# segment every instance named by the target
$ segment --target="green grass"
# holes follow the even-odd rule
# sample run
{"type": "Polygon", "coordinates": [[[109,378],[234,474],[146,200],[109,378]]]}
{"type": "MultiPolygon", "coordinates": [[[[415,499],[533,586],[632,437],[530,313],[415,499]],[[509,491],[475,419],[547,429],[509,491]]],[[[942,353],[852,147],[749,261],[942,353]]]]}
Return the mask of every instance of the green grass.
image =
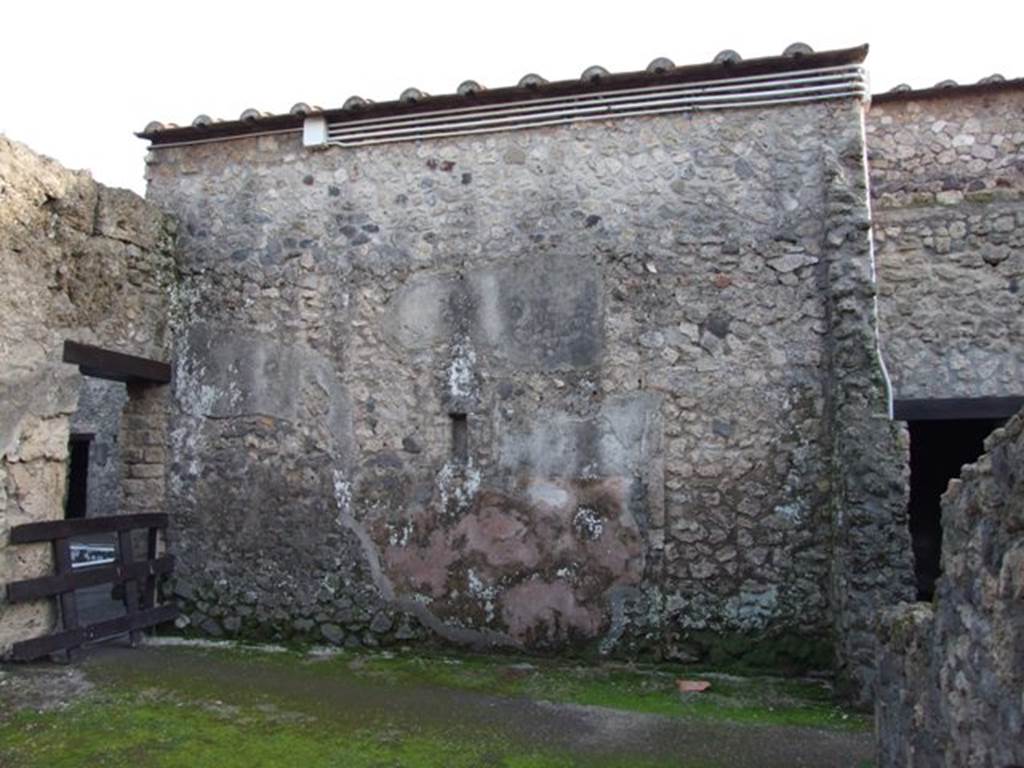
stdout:
{"type": "Polygon", "coordinates": [[[430,685],[509,696],[520,696],[556,702],[598,706],[643,713],[778,726],[799,726],[856,731],[869,731],[873,725],[869,716],[844,710],[833,702],[830,687],[819,681],[753,676],[738,676],[681,667],[668,668],[645,665],[578,665],[513,657],[463,655],[459,657],[379,654],[363,656],[343,655],[323,664],[335,674],[349,674],[391,685],[430,685]],[[707,679],[713,684],[709,692],[679,696],[674,681],[679,677],[707,679]]]}
{"type": "MultiPolygon", "coordinates": [[[[395,687],[432,686],[510,697],[524,697],[551,702],[598,706],[639,713],[774,726],[797,726],[859,732],[872,730],[872,716],[842,708],[834,700],[830,686],[822,680],[773,677],[743,671],[734,675],[720,668],[706,669],[667,664],[577,663],[564,660],[493,654],[393,653],[341,652],[323,659],[313,659],[299,648],[268,654],[241,645],[200,651],[243,661],[259,660],[260,664],[301,674],[300,670],[352,680],[395,687]],[[708,692],[679,696],[674,682],[680,678],[708,680],[713,684],[708,692]]],[[[216,691],[208,686],[202,693],[213,696],[216,691]]]]}
{"type": "MultiPolygon", "coordinates": [[[[145,694],[94,695],[62,712],[20,714],[0,727],[0,764],[7,768],[75,768],[86,766],[177,768],[259,768],[263,766],[300,766],[310,768],[477,768],[488,765],[509,768],[565,768],[581,764],[569,755],[514,742],[492,732],[453,736],[433,728],[413,728],[395,723],[377,723],[367,728],[345,729],[327,719],[270,711],[265,707],[243,707],[198,701],[150,701],[145,694]]],[[[585,764],[606,768],[667,768],[668,762],[589,758],[585,764]]],[[[710,763],[679,763],[684,768],[711,768],[710,763]]]]}
{"type": "MultiPolygon", "coordinates": [[[[99,663],[85,667],[95,689],[66,708],[45,713],[26,711],[0,718],[0,766],[8,768],[59,768],[75,766],[219,768],[273,766],[369,768],[487,767],[532,768],[584,765],[600,768],[713,768],[716,764],[676,755],[667,761],[563,753],[560,741],[544,742],[501,720],[455,716],[434,704],[445,700],[438,689],[612,708],[617,710],[731,724],[861,731],[871,727],[867,717],[842,711],[832,702],[829,687],[816,681],[734,676],[675,667],[614,664],[593,665],[509,656],[347,652],[316,658],[294,649],[272,654],[237,646],[221,649],[165,648],[130,657],[130,663],[99,663]],[[674,682],[680,676],[709,679],[713,686],[709,692],[679,697],[674,682]]],[[[460,699],[467,714],[481,705],[460,699]]]]}

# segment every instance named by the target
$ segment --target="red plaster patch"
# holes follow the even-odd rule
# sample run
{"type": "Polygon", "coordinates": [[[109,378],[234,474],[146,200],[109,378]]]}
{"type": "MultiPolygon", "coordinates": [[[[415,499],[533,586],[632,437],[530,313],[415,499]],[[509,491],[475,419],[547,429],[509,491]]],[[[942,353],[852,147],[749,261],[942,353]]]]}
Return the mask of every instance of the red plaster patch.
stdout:
{"type": "Polygon", "coordinates": [[[590,610],[579,604],[571,587],[563,581],[547,582],[535,578],[505,592],[502,604],[502,616],[512,637],[525,644],[532,645],[564,642],[572,634],[578,634],[588,637],[594,636],[600,629],[601,617],[599,612],[590,610]]]}
{"type": "Polygon", "coordinates": [[[540,557],[535,534],[517,516],[505,512],[497,506],[490,506],[481,510],[479,514],[468,516],[461,521],[455,530],[456,536],[465,535],[464,554],[481,554],[489,565],[496,568],[533,569],[538,564],[540,557]]]}
{"type": "Polygon", "coordinates": [[[449,567],[459,556],[448,546],[444,531],[436,530],[431,534],[428,547],[405,547],[389,546],[385,554],[389,572],[397,579],[416,591],[428,591],[433,597],[439,597],[445,594],[449,567]]]}

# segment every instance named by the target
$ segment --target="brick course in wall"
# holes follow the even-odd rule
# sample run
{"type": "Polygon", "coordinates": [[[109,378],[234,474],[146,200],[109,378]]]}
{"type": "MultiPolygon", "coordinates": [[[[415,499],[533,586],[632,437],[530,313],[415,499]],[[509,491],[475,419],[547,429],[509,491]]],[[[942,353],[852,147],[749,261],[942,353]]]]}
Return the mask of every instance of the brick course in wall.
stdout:
{"type": "Polygon", "coordinates": [[[128,384],[128,398],[121,421],[120,439],[122,462],[122,510],[126,513],[164,511],[168,435],[167,425],[168,415],[167,398],[169,387],[135,384],[128,384]]]}

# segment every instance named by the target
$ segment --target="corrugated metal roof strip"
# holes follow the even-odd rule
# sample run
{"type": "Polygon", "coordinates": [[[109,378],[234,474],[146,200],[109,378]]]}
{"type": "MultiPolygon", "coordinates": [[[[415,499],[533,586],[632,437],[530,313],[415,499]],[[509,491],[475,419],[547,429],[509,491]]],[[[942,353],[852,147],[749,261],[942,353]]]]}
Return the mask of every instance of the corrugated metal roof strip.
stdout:
{"type": "MultiPolygon", "coordinates": [[[[788,47],[781,56],[744,60],[734,50],[722,51],[713,62],[677,67],[668,59],[656,58],[642,71],[613,73],[596,66],[587,68],[580,79],[550,82],[535,74],[524,76],[516,86],[488,89],[473,81],[465,80],[454,94],[432,96],[414,88],[406,89],[397,101],[376,103],[357,97],[350,97],[341,108],[326,110],[300,102],[287,114],[271,114],[248,108],[237,121],[219,121],[202,114],[189,126],[166,125],[153,121],[138,136],[151,140],[153,148],[301,131],[308,116],[321,117],[333,125],[396,117],[407,118],[469,107],[487,109],[503,105],[550,104],[553,100],[566,102],[609,94],[625,95],[640,88],[668,89],[708,82],[741,81],[758,75],[769,79],[795,73],[861,64],[867,53],[867,46],[816,53],[808,46],[798,43],[788,47]]],[[[580,113],[567,120],[604,119],[617,113],[613,108],[602,117],[580,113]]]]}
{"type": "Polygon", "coordinates": [[[463,107],[404,116],[332,122],[311,115],[307,120],[324,120],[326,130],[320,143],[347,147],[561,125],[577,122],[649,115],[768,106],[844,98],[864,98],[867,94],[865,72],[859,65],[845,65],[786,73],[711,80],[672,86],[653,86],[606,91],[597,94],[527,100],[490,106],[463,107]]]}
{"type": "MultiPolygon", "coordinates": [[[[138,136],[151,140],[153,148],[199,144],[242,138],[303,132],[308,143],[350,146],[547,126],[638,115],[730,109],[852,97],[868,98],[865,75],[859,66],[867,55],[867,46],[816,53],[804,43],[793,43],[780,56],[746,60],[733,50],[722,51],[709,63],[676,67],[670,59],[659,57],[639,72],[611,73],[599,66],[588,67],[579,79],[551,83],[533,72],[523,77],[516,86],[488,90],[472,79],[462,82],[455,93],[433,97],[416,88],[406,88],[397,101],[377,103],[353,95],[338,109],[325,109],[299,101],[286,114],[273,114],[249,108],[235,121],[216,120],[202,113],[188,127],[152,122],[138,136]]],[[[946,80],[931,88],[914,90],[905,84],[869,98],[880,103],[960,95],[1023,87],[1024,79],[1007,80],[996,74],[973,84],[960,85],[946,80]]]]}

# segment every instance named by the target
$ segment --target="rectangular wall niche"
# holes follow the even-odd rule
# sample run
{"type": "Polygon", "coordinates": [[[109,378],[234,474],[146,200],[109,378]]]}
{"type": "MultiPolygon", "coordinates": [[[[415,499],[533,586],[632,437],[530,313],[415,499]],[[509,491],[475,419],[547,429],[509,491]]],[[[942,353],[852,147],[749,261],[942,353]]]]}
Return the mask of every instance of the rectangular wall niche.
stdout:
{"type": "Polygon", "coordinates": [[[468,462],[469,450],[468,421],[467,414],[461,413],[450,413],[451,425],[451,440],[452,458],[456,461],[463,463],[468,462]]]}

